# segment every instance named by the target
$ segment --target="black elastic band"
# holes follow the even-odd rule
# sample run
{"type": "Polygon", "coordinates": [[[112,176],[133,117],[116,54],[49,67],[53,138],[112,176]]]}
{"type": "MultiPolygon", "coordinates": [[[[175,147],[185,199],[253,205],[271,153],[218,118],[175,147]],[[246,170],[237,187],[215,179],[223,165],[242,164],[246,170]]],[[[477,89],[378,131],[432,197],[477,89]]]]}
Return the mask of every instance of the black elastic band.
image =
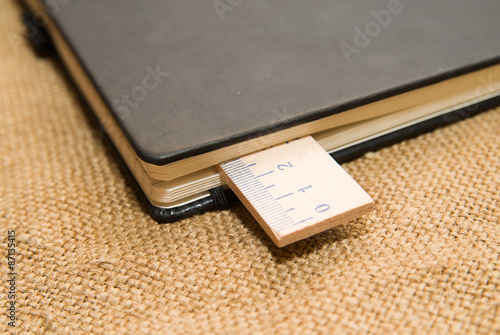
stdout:
{"type": "Polygon", "coordinates": [[[214,207],[218,209],[225,209],[229,207],[229,202],[221,186],[214,188],[209,190],[209,191],[214,203],[214,207]]]}

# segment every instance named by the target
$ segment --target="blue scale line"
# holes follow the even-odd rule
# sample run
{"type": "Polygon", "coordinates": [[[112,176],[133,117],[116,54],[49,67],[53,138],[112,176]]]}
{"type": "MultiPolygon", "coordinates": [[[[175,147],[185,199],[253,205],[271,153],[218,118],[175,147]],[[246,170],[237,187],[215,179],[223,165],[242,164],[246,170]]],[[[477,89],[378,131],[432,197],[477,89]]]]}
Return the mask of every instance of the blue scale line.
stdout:
{"type": "MultiPolygon", "coordinates": [[[[289,223],[294,221],[285,213],[294,209],[293,207],[284,212],[279,203],[273,202],[273,198],[266,189],[274,187],[276,185],[271,185],[264,187],[257,179],[275,172],[276,171],[269,171],[256,177],[249,168],[257,164],[253,163],[245,166],[242,161],[239,159],[228,164],[222,166],[231,179],[238,178],[240,179],[238,184],[236,184],[240,190],[251,202],[265,220],[271,222],[271,229],[278,231],[280,229],[290,227],[289,223]],[[249,192],[244,192],[250,188],[254,188],[249,192]],[[256,203],[253,199],[257,200],[256,203]]],[[[294,193],[289,193],[274,200],[278,200],[292,195],[294,193]]],[[[302,220],[299,224],[307,220],[302,220]]]]}
{"type": "Polygon", "coordinates": [[[280,206],[277,204],[273,202],[269,202],[268,204],[265,203],[257,208],[257,207],[255,208],[262,211],[265,213],[271,212],[282,211],[280,206]]]}
{"type": "Polygon", "coordinates": [[[250,175],[246,177],[245,178],[234,181],[235,182],[236,182],[240,185],[244,185],[248,183],[257,183],[261,184],[262,183],[253,176],[254,175],[250,175]]]}
{"type": "Polygon", "coordinates": [[[261,205],[267,203],[272,202],[272,197],[268,194],[264,192],[262,193],[257,192],[256,194],[255,192],[250,195],[245,194],[246,198],[252,202],[252,204],[257,205],[261,205]]]}
{"type": "Polygon", "coordinates": [[[246,194],[250,194],[258,190],[263,190],[262,186],[258,183],[246,183],[244,184],[236,184],[240,190],[246,194]]]}
{"type": "Polygon", "coordinates": [[[268,211],[270,212],[261,213],[261,215],[266,221],[267,222],[271,222],[269,223],[273,224],[273,222],[281,219],[285,217],[278,211],[279,212],[273,211],[268,211]]]}
{"type": "Polygon", "coordinates": [[[287,216],[281,218],[275,222],[274,223],[273,225],[270,225],[271,228],[277,232],[280,232],[284,230],[284,228],[286,228],[290,226],[289,222],[293,222],[293,220],[287,216]]]}
{"type": "Polygon", "coordinates": [[[282,212],[283,211],[278,211],[278,212],[270,214],[268,217],[269,221],[275,221],[271,223],[273,223],[273,226],[278,222],[283,219],[289,218],[287,214],[282,212]]]}
{"type": "Polygon", "coordinates": [[[265,204],[267,203],[262,204],[259,206],[253,206],[258,210],[264,210],[264,208],[267,212],[270,208],[277,208],[277,204],[273,202],[268,202],[270,203],[265,204]]]}
{"type": "Polygon", "coordinates": [[[235,164],[239,162],[244,162],[241,159],[241,157],[239,158],[234,159],[231,161],[223,163],[226,165],[235,164]]]}
{"type": "Polygon", "coordinates": [[[247,192],[244,194],[248,197],[253,197],[255,193],[260,193],[264,192],[266,195],[271,196],[268,191],[263,188],[262,186],[256,185],[247,185],[246,188],[247,192]]]}
{"type": "Polygon", "coordinates": [[[242,170],[237,170],[228,173],[226,170],[226,172],[231,178],[248,175],[253,175],[251,171],[247,169],[240,169],[242,170]]]}
{"type": "Polygon", "coordinates": [[[250,196],[256,193],[261,193],[263,192],[270,195],[268,191],[262,187],[257,186],[249,190],[246,194],[246,195],[250,196]]]}
{"type": "Polygon", "coordinates": [[[260,213],[262,217],[266,219],[266,221],[271,223],[272,225],[274,221],[279,220],[280,220],[286,216],[283,216],[283,213],[275,208],[269,208],[267,211],[260,213]]]}
{"type": "Polygon", "coordinates": [[[267,190],[264,189],[260,183],[247,183],[244,185],[240,185],[240,190],[246,190],[246,195],[250,195],[257,192],[264,192],[268,193],[267,190]]]}
{"type": "Polygon", "coordinates": [[[275,171],[269,171],[269,172],[256,176],[256,178],[259,178],[270,174],[274,172],[275,171]]]}
{"type": "Polygon", "coordinates": [[[229,173],[233,173],[239,171],[246,170],[251,171],[243,164],[241,165],[236,166],[229,168],[225,168],[223,167],[225,171],[227,171],[229,173]]]}
{"type": "MultiPolygon", "coordinates": [[[[262,212],[264,213],[275,216],[285,215],[288,216],[286,213],[284,213],[280,205],[274,202],[268,205],[266,210],[262,212]]],[[[265,207],[262,207],[261,210],[265,207]]]]}
{"type": "Polygon", "coordinates": [[[251,185],[249,184],[255,185],[255,182],[258,182],[258,180],[254,180],[251,176],[246,177],[248,178],[240,179],[232,179],[235,184],[242,187],[244,187],[247,185],[251,185]]]}
{"type": "Polygon", "coordinates": [[[243,173],[251,173],[251,171],[243,167],[241,168],[240,168],[232,170],[224,170],[226,173],[227,174],[232,176],[237,175],[243,173]]]}
{"type": "Polygon", "coordinates": [[[278,216],[280,212],[279,210],[276,210],[276,208],[271,207],[263,211],[260,212],[261,216],[266,218],[266,221],[274,218],[278,216]]]}
{"type": "Polygon", "coordinates": [[[247,199],[253,203],[251,204],[258,205],[264,204],[268,202],[273,199],[270,199],[267,194],[263,193],[262,194],[258,193],[255,193],[250,196],[246,196],[247,199]],[[259,201],[262,199],[263,199],[263,201],[259,201]],[[256,202],[257,201],[259,202],[256,202]]]}
{"type": "Polygon", "coordinates": [[[224,170],[232,170],[241,168],[245,166],[245,165],[246,164],[241,161],[237,161],[233,162],[224,164],[221,165],[224,170]]]}
{"type": "MultiPolygon", "coordinates": [[[[281,231],[285,229],[296,225],[299,224],[299,222],[297,222],[294,223],[292,219],[291,222],[285,222],[280,224],[275,227],[277,231],[281,231]]],[[[301,223],[305,221],[306,220],[301,220],[300,223],[301,223]]]]}
{"type": "Polygon", "coordinates": [[[260,181],[255,179],[255,177],[251,174],[250,174],[246,176],[243,176],[243,178],[236,178],[236,180],[233,179],[234,182],[239,184],[242,185],[246,184],[247,183],[254,182],[252,181],[260,182],[260,181]]]}
{"type": "Polygon", "coordinates": [[[222,165],[222,167],[225,171],[229,171],[230,172],[236,170],[243,169],[245,168],[245,164],[241,163],[239,163],[234,165],[228,166],[222,165]]]}
{"type": "Polygon", "coordinates": [[[252,199],[252,203],[255,205],[265,203],[270,203],[275,204],[279,206],[279,204],[275,202],[273,197],[270,193],[265,190],[263,190],[266,194],[263,196],[255,194],[251,194],[251,195],[246,197],[250,200],[250,198],[252,199]],[[253,201],[254,199],[255,201],[255,202],[253,201]]]}
{"type": "Polygon", "coordinates": [[[275,200],[279,200],[289,196],[293,195],[293,193],[288,193],[290,194],[287,194],[277,198],[275,198],[275,200]]]}
{"type": "Polygon", "coordinates": [[[253,178],[252,179],[250,175],[249,177],[241,180],[237,179],[235,179],[231,178],[234,183],[240,187],[245,187],[246,185],[250,185],[250,184],[254,185],[255,184],[253,178]]]}
{"type": "Polygon", "coordinates": [[[252,201],[254,200],[247,197],[252,203],[253,206],[257,208],[258,206],[268,202],[270,201],[268,200],[272,200],[272,196],[271,198],[264,197],[260,197],[259,196],[258,201],[252,201]]]}
{"type": "Polygon", "coordinates": [[[290,221],[290,218],[287,216],[276,216],[271,218],[267,217],[265,221],[269,223],[269,227],[273,229],[274,230],[278,231],[279,230],[275,228],[278,226],[279,226],[286,221],[290,221]]]}
{"type": "MultiPolygon", "coordinates": [[[[282,230],[283,228],[287,228],[293,226],[297,224],[300,224],[298,223],[294,223],[292,219],[289,220],[292,222],[281,223],[283,224],[277,225],[276,224],[276,229],[278,230],[282,230]]],[[[299,223],[301,223],[307,220],[303,220],[299,223]]],[[[309,219],[311,219],[310,217],[309,219]]]]}
{"type": "Polygon", "coordinates": [[[309,217],[309,218],[301,220],[301,221],[294,223],[290,225],[286,225],[288,226],[278,228],[277,232],[281,231],[285,228],[287,228],[295,226],[305,222],[312,219],[314,217],[309,217]]]}
{"type": "Polygon", "coordinates": [[[253,180],[253,176],[250,172],[244,171],[241,172],[237,171],[235,173],[227,174],[234,182],[240,182],[245,180],[249,178],[252,178],[253,180]]]}
{"type": "Polygon", "coordinates": [[[232,167],[239,164],[244,164],[241,159],[238,159],[228,162],[222,164],[222,167],[232,167]]]}

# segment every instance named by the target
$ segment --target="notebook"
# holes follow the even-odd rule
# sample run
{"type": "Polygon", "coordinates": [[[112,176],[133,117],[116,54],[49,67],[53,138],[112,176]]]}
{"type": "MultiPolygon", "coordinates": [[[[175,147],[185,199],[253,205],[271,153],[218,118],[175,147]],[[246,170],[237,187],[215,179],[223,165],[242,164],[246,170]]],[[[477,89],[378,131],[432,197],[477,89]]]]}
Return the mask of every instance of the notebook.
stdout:
{"type": "Polygon", "coordinates": [[[32,14],[34,30],[47,33],[67,70],[90,106],[92,111],[153,217],[160,222],[171,222],[215,208],[225,208],[233,197],[214,167],[218,164],[301,137],[310,135],[340,163],[355,158],[365,153],[473,115],[500,104],[500,19],[500,2],[493,0],[476,1],[456,0],[423,1],[399,0],[354,1],[232,0],[147,1],[117,0],[102,1],[94,0],[24,0],[32,14]]]}

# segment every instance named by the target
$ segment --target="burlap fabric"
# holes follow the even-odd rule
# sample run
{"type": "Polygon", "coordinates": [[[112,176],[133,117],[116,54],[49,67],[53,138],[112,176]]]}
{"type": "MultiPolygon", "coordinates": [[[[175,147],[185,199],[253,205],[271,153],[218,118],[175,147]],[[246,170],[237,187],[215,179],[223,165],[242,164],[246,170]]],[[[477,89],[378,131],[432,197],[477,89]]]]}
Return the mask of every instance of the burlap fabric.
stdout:
{"type": "Polygon", "coordinates": [[[56,60],[37,58],[21,36],[20,9],[12,0],[1,0],[0,5],[0,180],[1,264],[2,270],[0,332],[19,334],[115,334],[226,333],[230,334],[389,333],[500,333],[500,195],[500,109],[492,110],[467,120],[365,156],[344,166],[375,200],[375,212],[364,217],[283,249],[276,248],[242,206],[224,211],[215,211],[173,224],[159,225],[150,218],[112,156],[85,117],[81,101],[56,60]],[[16,301],[18,318],[15,329],[7,325],[7,230],[15,230],[17,259],[16,301]]]}

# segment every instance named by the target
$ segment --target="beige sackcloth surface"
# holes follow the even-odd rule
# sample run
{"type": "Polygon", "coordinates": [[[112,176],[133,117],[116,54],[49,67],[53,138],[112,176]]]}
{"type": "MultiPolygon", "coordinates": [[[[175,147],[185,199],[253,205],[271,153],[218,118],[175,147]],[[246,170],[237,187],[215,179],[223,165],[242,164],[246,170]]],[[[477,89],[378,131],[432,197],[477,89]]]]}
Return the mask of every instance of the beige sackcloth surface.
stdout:
{"type": "Polygon", "coordinates": [[[500,125],[500,109],[488,111],[477,116],[365,156],[343,166],[375,200],[375,211],[355,221],[282,249],[276,248],[245,208],[239,205],[229,210],[211,212],[171,224],[160,225],[151,219],[113,157],[99,139],[85,115],[82,103],[57,61],[37,58],[23,37],[19,6],[12,0],[0,0],[0,180],[1,302],[0,333],[29,334],[313,334],[388,333],[401,334],[500,333],[500,327],[500,125]],[[6,314],[7,292],[7,230],[16,230],[16,269],[17,319],[15,328],[8,327],[6,314]]]}

